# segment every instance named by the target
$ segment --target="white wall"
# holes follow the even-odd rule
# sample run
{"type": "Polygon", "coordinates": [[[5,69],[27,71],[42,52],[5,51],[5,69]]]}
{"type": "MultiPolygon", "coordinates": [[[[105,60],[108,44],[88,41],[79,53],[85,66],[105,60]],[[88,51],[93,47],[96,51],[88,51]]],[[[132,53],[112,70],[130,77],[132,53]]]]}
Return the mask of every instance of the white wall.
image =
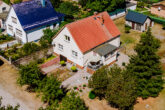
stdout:
{"type": "MultiPolygon", "coordinates": [[[[27,32],[27,41],[30,42],[38,40],[43,36],[43,30],[47,29],[45,28],[47,27],[40,27],[36,29],[31,31],[27,32]]],[[[52,26],[51,24],[50,29],[53,29],[53,25],[52,26]]]]}
{"type": "Polygon", "coordinates": [[[21,25],[19,21],[17,16],[16,15],[15,11],[14,11],[13,7],[11,8],[6,21],[6,28],[7,34],[12,35],[10,36],[14,36],[14,35],[20,39],[20,41],[21,39],[23,43],[26,43],[26,34],[21,25]],[[18,36],[16,33],[16,28],[22,31],[22,36],[18,36]],[[17,19],[17,23],[13,23],[12,20],[11,16],[12,17],[15,17],[17,19]],[[9,25],[13,26],[13,31],[9,30],[8,24],[9,25]]]}
{"type": "Polygon", "coordinates": [[[83,63],[83,56],[82,52],[81,52],[72,36],[68,30],[66,26],[56,37],[55,39],[54,37],[52,44],[56,44],[55,45],[53,48],[55,53],[59,54],[60,56],[60,54],[64,56],[71,61],[83,67],[84,66],[83,63]],[[78,54],[77,58],[73,57],[72,54],[72,50],[76,51],[78,54]],[[67,42],[65,39],[65,35],[69,36],[70,38],[70,42],[67,42]],[[63,45],[63,51],[59,50],[58,45],[59,44],[63,45]]]}
{"type": "Polygon", "coordinates": [[[112,20],[119,18],[125,15],[126,14],[125,11],[120,13],[119,12],[116,16],[116,14],[112,16],[110,16],[112,20]]]}
{"type": "Polygon", "coordinates": [[[10,6],[3,2],[2,3],[0,6],[0,13],[3,13],[3,11],[2,9],[5,8],[7,9],[5,10],[4,11],[9,11],[10,7],[10,6]]]}
{"type": "Polygon", "coordinates": [[[127,10],[130,9],[131,10],[135,10],[137,6],[138,5],[133,5],[135,6],[128,7],[127,10]]]}

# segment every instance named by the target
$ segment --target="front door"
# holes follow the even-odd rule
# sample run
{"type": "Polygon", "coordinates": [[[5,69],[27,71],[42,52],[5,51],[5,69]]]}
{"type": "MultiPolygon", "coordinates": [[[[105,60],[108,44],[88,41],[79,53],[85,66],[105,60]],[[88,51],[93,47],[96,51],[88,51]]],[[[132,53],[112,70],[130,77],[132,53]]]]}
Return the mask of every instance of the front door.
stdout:
{"type": "Polygon", "coordinates": [[[132,29],[134,29],[135,25],[134,21],[133,23],[132,21],[132,29]]]}
{"type": "Polygon", "coordinates": [[[67,59],[65,56],[61,55],[60,56],[60,61],[65,61],[66,63],[67,59]]]}
{"type": "Polygon", "coordinates": [[[147,22],[145,25],[145,30],[147,30],[147,22]]]}

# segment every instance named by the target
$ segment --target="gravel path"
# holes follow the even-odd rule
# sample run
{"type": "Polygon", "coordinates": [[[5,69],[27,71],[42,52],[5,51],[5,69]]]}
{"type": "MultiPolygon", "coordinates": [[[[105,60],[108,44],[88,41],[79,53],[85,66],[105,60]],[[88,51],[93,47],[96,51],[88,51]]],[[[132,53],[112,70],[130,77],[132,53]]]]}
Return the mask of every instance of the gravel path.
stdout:
{"type": "Polygon", "coordinates": [[[26,104],[23,103],[23,102],[16,98],[11,95],[8,91],[4,90],[4,89],[0,84],[0,97],[1,95],[3,99],[2,100],[2,105],[8,106],[7,105],[9,104],[13,106],[16,106],[18,103],[20,105],[19,110],[29,110],[31,109],[27,107],[26,104]]]}

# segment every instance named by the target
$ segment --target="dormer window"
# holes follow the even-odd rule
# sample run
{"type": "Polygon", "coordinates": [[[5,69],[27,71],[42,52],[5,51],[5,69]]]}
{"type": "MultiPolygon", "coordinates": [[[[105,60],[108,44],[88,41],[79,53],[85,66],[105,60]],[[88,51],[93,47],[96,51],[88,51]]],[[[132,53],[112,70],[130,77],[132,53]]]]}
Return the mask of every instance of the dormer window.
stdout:
{"type": "Polygon", "coordinates": [[[161,7],[158,7],[158,11],[162,10],[161,9],[161,7]]]}
{"type": "Polygon", "coordinates": [[[65,36],[65,41],[70,42],[70,37],[66,35],[65,36]]]}

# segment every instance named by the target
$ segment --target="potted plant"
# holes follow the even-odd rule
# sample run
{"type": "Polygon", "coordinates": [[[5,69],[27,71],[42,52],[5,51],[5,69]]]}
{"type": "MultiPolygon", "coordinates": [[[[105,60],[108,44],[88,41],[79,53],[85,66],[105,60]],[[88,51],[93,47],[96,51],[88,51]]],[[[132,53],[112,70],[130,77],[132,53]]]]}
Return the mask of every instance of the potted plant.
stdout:
{"type": "Polygon", "coordinates": [[[66,66],[66,65],[65,61],[60,61],[61,66],[66,66]]]}
{"type": "Polygon", "coordinates": [[[71,68],[72,72],[77,72],[77,67],[76,66],[72,66],[71,68]]]}

